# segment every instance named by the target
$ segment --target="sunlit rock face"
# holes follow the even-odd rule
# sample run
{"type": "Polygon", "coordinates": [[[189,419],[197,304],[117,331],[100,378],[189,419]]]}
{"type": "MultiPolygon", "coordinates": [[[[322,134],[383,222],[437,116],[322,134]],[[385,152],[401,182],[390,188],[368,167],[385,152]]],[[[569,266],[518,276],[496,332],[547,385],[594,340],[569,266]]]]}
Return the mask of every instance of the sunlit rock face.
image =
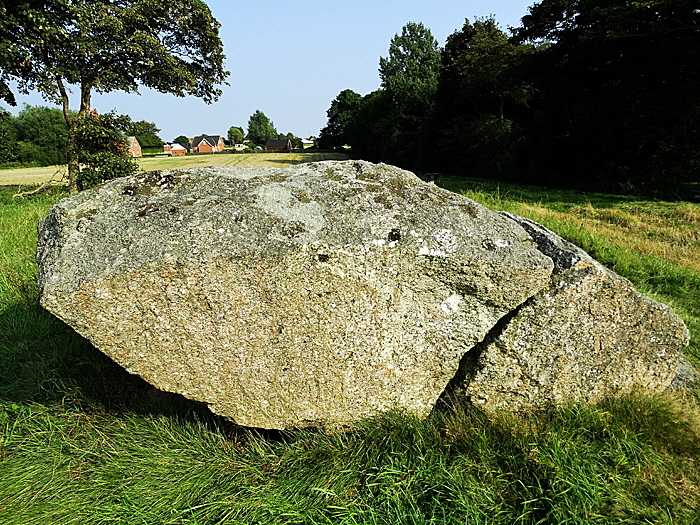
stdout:
{"type": "Polygon", "coordinates": [[[608,396],[640,389],[646,392],[659,392],[669,387],[678,372],[681,349],[689,343],[689,331],[670,308],[637,292],[630,282],[607,269],[584,252],[533,221],[504,213],[525,228],[543,253],[551,257],[555,264],[550,283],[499,323],[498,327],[466,357],[463,366],[465,377],[460,393],[467,396],[469,401],[484,408],[517,410],[539,408],[547,404],[576,400],[599,401],[608,396]]]}
{"type": "Polygon", "coordinates": [[[560,399],[569,386],[538,386],[553,380],[571,386],[561,366],[548,376],[540,374],[534,383],[509,363],[533,356],[549,369],[573,352],[574,342],[550,356],[551,336],[534,336],[522,326],[550,326],[553,308],[588,332],[599,321],[609,323],[619,314],[594,299],[599,287],[603,303],[623,295],[619,308],[639,310],[639,321],[621,320],[617,328],[589,338],[599,354],[623,365],[605,368],[599,359],[589,371],[580,355],[573,358],[570,374],[588,378],[571,396],[585,398],[593,383],[600,392],[637,385],[667,386],[687,338],[685,327],[667,308],[636,293],[627,282],[582,256],[567,268],[522,219],[493,212],[468,199],[422,181],[413,174],[394,167],[354,161],[329,161],[284,168],[215,167],[151,172],[117,180],[58,202],[40,225],[37,259],[42,304],[121,365],[158,387],[208,404],[213,411],[242,425],[278,429],[346,423],[387,409],[401,408],[426,416],[448,384],[482,406],[526,406],[560,399]],[[591,285],[590,300],[570,307],[556,280],[566,281],[571,289],[585,289],[585,271],[603,273],[610,285],[591,285]],[[658,334],[655,344],[638,346],[651,331],[658,334]],[[642,372],[623,381],[613,370],[642,372]],[[520,387],[534,402],[512,403],[509,399],[521,399],[520,387]],[[645,315],[637,305],[649,305],[645,315]]]}

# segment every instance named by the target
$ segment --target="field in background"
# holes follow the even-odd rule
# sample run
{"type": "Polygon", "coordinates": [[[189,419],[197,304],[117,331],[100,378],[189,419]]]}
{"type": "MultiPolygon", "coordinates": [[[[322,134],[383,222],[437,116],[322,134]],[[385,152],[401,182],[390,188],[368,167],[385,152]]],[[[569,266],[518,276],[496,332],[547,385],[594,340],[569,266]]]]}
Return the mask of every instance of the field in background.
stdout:
{"type": "MultiPolygon", "coordinates": [[[[344,433],[328,434],[318,429],[278,434],[237,427],[210,414],[204,405],[156,390],[124,370],[38,305],[34,256],[37,222],[62,194],[40,195],[25,199],[12,197],[13,188],[0,189],[0,474],[0,521],[4,525],[102,525],[108,523],[188,525],[241,524],[407,525],[496,524],[700,524],[700,390],[656,396],[639,393],[606,401],[595,407],[579,402],[528,415],[487,414],[478,410],[436,411],[423,422],[400,412],[376,415],[344,433]]],[[[694,340],[686,355],[699,365],[700,290],[698,205],[504,185],[458,178],[441,178],[438,183],[495,209],[503,209],[539,220],[629,279],[641,290],[673,306],[688,323],[694,340]]]]}
{"type": "MultiPolygon", "coordinates": [[[[190,155],[183,157],[148,157],[138,159],[140,170],[149,171],[165,169],[179,169],[214,165],[263,167],[286,167],[295,164],[325,160],[344,160],[348,158],[346,154],[338,153],[271,153],[231,154],[224,153],[208,155],[190,155]]],[[[0,170],[0,186],[13,185],[31,185],[40,184],[53,178],[58,180],[66,170],[65,166],[51,166],[35,168],[22,168],[7,170],[0,170]]]]}

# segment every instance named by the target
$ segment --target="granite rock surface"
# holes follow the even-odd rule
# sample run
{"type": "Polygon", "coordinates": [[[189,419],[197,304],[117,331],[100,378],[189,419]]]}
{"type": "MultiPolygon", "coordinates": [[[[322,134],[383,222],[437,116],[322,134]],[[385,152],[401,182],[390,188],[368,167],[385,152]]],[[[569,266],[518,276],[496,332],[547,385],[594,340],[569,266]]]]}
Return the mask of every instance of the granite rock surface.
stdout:
{"type": "Polygon", "coordinates": [[[396,406],[426,416],[449,384],[456,385],[472,400],[485,406],[526,407],[571,397],[595,399],[604,392],[637,386],[668,387],[688,332],[668,308],[652,301],[578,250],[521,218],[495,212],[397,168],[358,161],[329,161],[284,168],[213,167],[151,172],[116,180],[58,202],[39,226],[38,259],[41,304],[118,363],[157,387],[208,404],[214,412],[246,426],[281,429],[349,422],[396,406]],[[585,334],[586,346],[577,354],[577,341],[566,330],[585,334]],[[574,389],[570,375],[587,378],[574,389]],[[593,350],[595,360],[580,356],[593,350]]]}

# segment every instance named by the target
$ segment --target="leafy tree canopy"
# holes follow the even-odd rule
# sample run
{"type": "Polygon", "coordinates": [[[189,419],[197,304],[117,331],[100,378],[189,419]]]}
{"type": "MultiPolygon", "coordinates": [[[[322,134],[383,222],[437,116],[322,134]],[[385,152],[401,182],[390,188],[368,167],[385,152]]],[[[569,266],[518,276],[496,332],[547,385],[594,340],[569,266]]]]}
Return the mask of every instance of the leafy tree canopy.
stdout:
{"type": "Polygon", "coordinates": [[[247,138],[255,144],[264,145],[269,140],[278,140],[278,134],[272,121],[260,110],[256,110],[254,114],[249,117],[247,138]]]}
{"type": "Polygon", "coordinates": [[[362,103],[362,96],[349,88],[340,92],[338,96],[331,102],[331,105],[327,112],[328,120],[327,124],[320,132],[319,141],[319,147],[324,148],[339,148],[349,143],[348,129],[360,108],[362,103]]]}
{"type": "Polygon", "coordinates": [[[561,174],[563,165],[571,165],[566,175],[606,190],[641,191],[669,196],[669,190],[685,182],[700,180],[700,59],[700,11],[697,0],[544,0],[531,7],[514,36],[518,41],[549,42],[538,49],[531,64],[538,95],[534,105],[529,148],[537,162],[532,165],[533,172],[551,174],[550,182],[561,174]]]}
{"type": "Polygon", "coordinates": [[[451,112],[455,112],[455,103],[459,104],[459,110],[480,115],[492,113],[503,119],[504,104],[509,101],[518,104],[526,103],[531,93],[531,88],[521,75],[514,75],[526,55],[532,51],[532,47],[527,45],[512,43],[493,18],[476,20],[473,24],[467,19],[461,29],[448,37],[442,56],[443,69],[440,81],[440,93],[443,99],[450,99],[451,112]]]}
{"type": "Polygon", "coordinates": [[[180,135],[173,140],[173,143],[177,143],[182,145],[185,147],[189,147],[190,143],[189,138],[183,135],[180,135]]]}
{"type": "Polygon", "coordinates": [[[160,129],[156,127],[155,123],[144,121],[133,121],[126,125],[126,134],[129,136],[135,136],[142,148],[158,148],[162,147],[164,143],[158,135],[160,129]]]}
{"type": "Polygon", "coordinates": [[[441,66],[441,57],[438,44],[430,31],[421,23],[409,22],[403,28],[401,33],[394,36],[390,43],[388,57],[381,57],[379,64],[379,74],[382,86],[399,105],[409,104],[415,100],[424,102],[432,96],[437,88],[438,76],[441,66]]]}
{"type": "Polygon", "coordinates": [[[76,140],[75,144],[79,145],[74,153],[82,167],[76,182],[78,190],[82,190],[96,185],[104,181],[119,177],[131,175],[137,171],[138,166],[134,159],[127,155],[127,146],[124,136],[132,123],[128,116],[118,115],[113,112],[100,115],[94,110],[77,116],[75,122],[76,140]]]}
{"type": "Polygon", "coordinates": [[[240,127],[232,126],[228,131],[228,139],[232,145],[242,143],[244,138],[244,130],[240,127]]]}
{"type": "Polygon", "coordinates": [[[385,136],[385,161],[395,164],[402,161],[406,166],[417,167],[425,157],[421,146],[426,142],[419,139],[426,134],[425,124],[433,105],[441,67],[440,51],[437,42],[429,30],[421,23],[410,22],[403,27],[401,34],[394,35],[390,43],[388,57],[380,57],[379,72],[382,88],[387,95],[374,99],[374,104],[381,102],[385,106],[379,111],[385,115],[373,126],[385,136]]]}
{"type": "Polygon", "coordinates": [[[80,106],[76,115],[81,117],[91,109],[91,94],[116,91],[137,92],[140,85],[178,96],[194,95],[208,103],[217,99],[222,92],[217,86],[224,82],[228,72],[223,69],[224,54],[219,34],[219,25],[204,2],[197,0],[172,0],[165,2],[153,2],[149,0],[17,0],[0,4],[0,96],[12,105],[14,97],[8,86],[9,80],[17,80],[20,92],[39,91],[49,101],[62,105],[68,125],[68,161],[71,184],[75,183],[79,169],[75,154],[76,129],[69,108],[69,86],[76,86],[80,93],[80,106]]]}
{"type": "Polygon", "coordinates": [[[67,126],[62,111],[57,108],[25,105],[14,119],[15,136],[16,140],[35,145],[36,149],[34,158],[23,160],[44,165],[64,164],[66,160],[67,126]]]}

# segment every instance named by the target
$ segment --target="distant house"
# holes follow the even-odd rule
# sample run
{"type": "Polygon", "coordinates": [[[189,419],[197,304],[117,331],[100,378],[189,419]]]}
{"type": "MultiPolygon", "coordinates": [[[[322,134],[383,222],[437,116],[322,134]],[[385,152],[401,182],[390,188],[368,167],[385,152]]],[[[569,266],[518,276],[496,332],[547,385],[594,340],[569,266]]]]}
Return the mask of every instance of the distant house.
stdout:
{"type": "Polygon", "coordinates": [[[185,156],[187,153],[187,149],[182,145],[178,143],[173,143],[171,144],[166,144],[163,146],[164,152],[168,153],[172,156],[185,156]]]}
{"type": "Polygon", "coordinates": [[[224,151],[224,139],[220,136],[211,136],[203,135],[195,137],[191,140],[191,148],[192,152],[203,153],[214,153],[224,151]]]}
{"type": "Polygon", "coordinates": [[[291,152],[292,148],[291,142],[288,138],[284,140],[268,140],[266,143],[266,152],[291,152]]]}
{"type": "Polygon", "coordinates": [[[141,147],[138,141],[134,136],[126,137],[127,152],[130,157],[142,157],[142,152],[141,147]]]}

